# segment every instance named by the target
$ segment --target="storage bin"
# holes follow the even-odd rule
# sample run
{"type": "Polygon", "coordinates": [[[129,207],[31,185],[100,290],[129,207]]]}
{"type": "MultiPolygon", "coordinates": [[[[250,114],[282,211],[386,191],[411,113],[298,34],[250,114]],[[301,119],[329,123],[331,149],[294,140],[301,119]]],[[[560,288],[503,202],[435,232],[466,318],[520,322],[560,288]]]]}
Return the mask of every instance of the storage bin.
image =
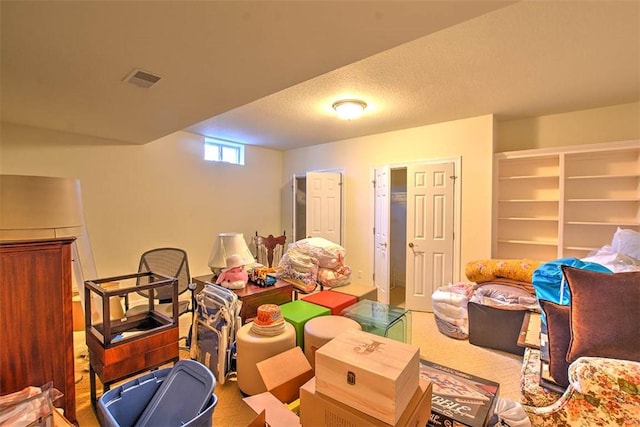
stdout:
{"type": "Polygon", "coordinates": [[[174,423],[176,427],[180,426],[199,427],[208,427],[212,425],[213,412],[217,403],[217,396],[212,392],[215,385],[215,378],[211,387],[210,379],[214,377],[205,366],[193,360],[182,360],[172,368],[160,369],[136,378],[105,393],[99,400],[97,406],[97,417],[102,427],[123,427],[136,426],[142,417],[147,421],[162,419],[167,427],[174,423]],[[198,371],[185,369],[183,362],[200,365],[202,369],[198,371]],[[161,390],[162,383],[166,383],[165,387],[161,390]]]}
{"type": "Polygon", "coordinates": [[[524,353],[525,348],[517,344],[524,317],[527,309],[511,309],[494,307],[476,303],[470,301],[468,304],[469,322],[469,343],[477,346],[495,349],[522,356],[524,353]]]}

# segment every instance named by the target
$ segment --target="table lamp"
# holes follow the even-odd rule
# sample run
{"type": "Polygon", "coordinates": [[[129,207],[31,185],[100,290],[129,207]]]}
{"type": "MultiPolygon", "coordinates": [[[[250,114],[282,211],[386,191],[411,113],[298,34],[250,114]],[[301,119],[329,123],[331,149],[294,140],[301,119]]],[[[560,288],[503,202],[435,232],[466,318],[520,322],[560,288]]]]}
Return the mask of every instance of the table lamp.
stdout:
{"type": "Polygon", "coordinates": [[[226,232],[224,233],[220,233],[214,244],[208,264],[215,276],[219,275],[222,269],[226,268],[226,259],[233,254],[237,254],[241,256],[246,263],[247,266],[256,262],[254,256],[249,249],[242,233],[230,232],[226,232]]]}

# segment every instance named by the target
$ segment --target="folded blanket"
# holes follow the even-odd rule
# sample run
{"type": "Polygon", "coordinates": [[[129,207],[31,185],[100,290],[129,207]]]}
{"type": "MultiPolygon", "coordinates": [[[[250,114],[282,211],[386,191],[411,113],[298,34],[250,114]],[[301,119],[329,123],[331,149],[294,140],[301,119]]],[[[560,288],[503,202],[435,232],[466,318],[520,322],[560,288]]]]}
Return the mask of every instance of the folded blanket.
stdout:
{"type": "Polygon", "coordinates": [[[465,271],[468,280],[479,283],[493,280],[497,278],[505,278],[523,282],[532,283],[533,272],[544,262],[528,259],[487,259],[474,261],[467,263],[465,271]]]}
{"type": "Polygon", "coordinates": [[[476,289],[481,286],[488,284],[493,284],[509,286],[517,289],[525,291],[530,294],[535,295],[535,289],[532,283],[498,277],[497,278],[484,282],[477,283],[475,287],[476,289]]]}
{"type": "Polygon", "coordinates": [[[470,301],[481,304],[506,309],[519,310],[523,309],[535,311],[539,311],[539,306],[533,291],[528,291],[520,287],[512,286],[494,281],[484,282],[480,285],[478,285],[470,301]]]}

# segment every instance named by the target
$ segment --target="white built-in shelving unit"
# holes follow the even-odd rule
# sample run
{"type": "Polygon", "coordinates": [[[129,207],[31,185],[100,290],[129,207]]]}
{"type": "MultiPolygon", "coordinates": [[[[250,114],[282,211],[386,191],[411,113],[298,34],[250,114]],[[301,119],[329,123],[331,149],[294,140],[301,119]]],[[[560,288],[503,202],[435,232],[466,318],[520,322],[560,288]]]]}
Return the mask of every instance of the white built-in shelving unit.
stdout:
{"type": "Polygon", "coordinates": [[[495,155],[494,175],[493,258],[528,258],[542,260],[550,260],[567,257],[581,258],[609,243],[618,227],[640,231],[640,140],[499,153],[495,155]]]}

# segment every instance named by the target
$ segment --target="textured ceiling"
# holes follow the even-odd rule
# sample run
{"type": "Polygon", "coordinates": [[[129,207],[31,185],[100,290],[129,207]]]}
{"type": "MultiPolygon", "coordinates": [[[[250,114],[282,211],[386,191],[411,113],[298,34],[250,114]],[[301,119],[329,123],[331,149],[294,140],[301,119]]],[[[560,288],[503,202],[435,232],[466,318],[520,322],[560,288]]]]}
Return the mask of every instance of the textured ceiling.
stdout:
{"type": "Polygon", "coordinates": [[[120,143],[143,144],[180,130],[278,149],[287,149],[491,113],[505,119],[543,115],[636,101],[640,98],[640,3],[636,1],[542,1],[538,2],[474,1],[344,1],[232,1],[128,1],[60,2],[0,2],[2,33],[1,95],[2,121],[104,138],[120,143]],[[340,121],[329,108],[337,98],[363,98],[370,106],[359,120],[340,121]],[[139,89],[121,81],[134,67],[159,74],[163,79],[151,89],[139,89]]]}

